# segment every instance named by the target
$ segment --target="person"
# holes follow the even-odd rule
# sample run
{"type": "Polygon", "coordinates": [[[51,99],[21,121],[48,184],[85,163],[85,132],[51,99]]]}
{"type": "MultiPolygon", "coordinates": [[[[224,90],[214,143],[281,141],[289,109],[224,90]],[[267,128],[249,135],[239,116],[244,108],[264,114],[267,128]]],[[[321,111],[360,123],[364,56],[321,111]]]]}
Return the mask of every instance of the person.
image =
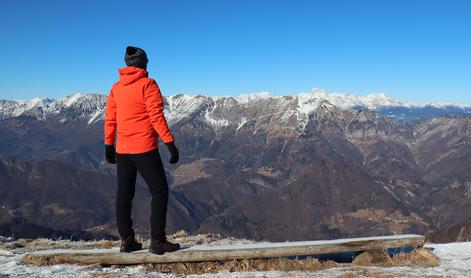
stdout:
{"type": "Polygon", "coordinates": [[[127,67],[119,69],[119,81],[113,85],[107,99],[104,128],[105,158],[111,164],[117,164],[117,176],[118,184],[116,200],[116,218],[118,231],[122,240],[120,252],[132,252],[142,249],[142,244],[136,241],[131,216],[132,201],[135,193],[136,176],[138,171],[145,181],[152,195],[150,220],[151,224],[151,243],[149,249],[150,253],[161,254],[178,250],[181,246],[167,241],[165,232],[168,198],[169,192],[164,170],[158,148],[158,136],[165,143],[170,153],[169,163],[173,164],[179,161],[179,153],[163,113],[164,105],[160,90],[155,80],[148,77],[147,67],[148,61],[146,52],[139,47],[127,46],[125,53],[125,62],[127,67]]]}

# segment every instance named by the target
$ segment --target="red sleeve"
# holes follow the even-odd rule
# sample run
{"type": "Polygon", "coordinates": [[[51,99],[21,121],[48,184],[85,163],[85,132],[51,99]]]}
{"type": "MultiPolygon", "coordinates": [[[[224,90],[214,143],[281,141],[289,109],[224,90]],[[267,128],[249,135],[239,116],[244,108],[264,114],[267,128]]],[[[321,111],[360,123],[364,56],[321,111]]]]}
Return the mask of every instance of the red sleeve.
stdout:
{"type": "Polygon", "coordinates": [[[163,113],[164,109],[164,105],[160,90],[158,86],[154,80],[149,85],[144,92],[144,96],[146,108],[152,125],[155,130],[163,142],[166,143],[172,142],[175,140],[169,130],[168,125],[163,113]]]}
{"type": "Polygon", "coordinates": [[[113,91],[111,91],[107,99],[105,118],[104,135],[104,143],[107,145],[113,145],[115,142],[116,126],[117,128],[116,117],[116,103],[113,96],[113,91]]]}

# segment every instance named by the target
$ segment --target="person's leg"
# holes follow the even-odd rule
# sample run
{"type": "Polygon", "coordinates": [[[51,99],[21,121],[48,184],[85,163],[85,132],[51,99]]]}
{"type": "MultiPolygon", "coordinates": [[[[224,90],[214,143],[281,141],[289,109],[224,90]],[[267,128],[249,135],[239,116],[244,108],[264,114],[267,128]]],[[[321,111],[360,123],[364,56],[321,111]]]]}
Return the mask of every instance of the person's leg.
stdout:
{"type": "Polygon", "coordinates": [[[124,239],[131,236],[134,238],[133,223],[131,218],[132,202],[135,192],[135,185],[136,181],[137,169],[127,154],[117,154],[117,165],[118,187],[116,201],[116,217],[119,235],[124,239]]]}
{"type": "Polygon", "coordinates": [[[150,220],[151,222],[151,236],[153,240],[160,241],[166,241],[165,233],[167,209],[168,197],[169,196],[168,187],[163,165],[159,153],[157,149],[143,154],[132,155],[132,159],[138,170],[146,182],[152,195],[151,207],[152,207],[150,220]]]}

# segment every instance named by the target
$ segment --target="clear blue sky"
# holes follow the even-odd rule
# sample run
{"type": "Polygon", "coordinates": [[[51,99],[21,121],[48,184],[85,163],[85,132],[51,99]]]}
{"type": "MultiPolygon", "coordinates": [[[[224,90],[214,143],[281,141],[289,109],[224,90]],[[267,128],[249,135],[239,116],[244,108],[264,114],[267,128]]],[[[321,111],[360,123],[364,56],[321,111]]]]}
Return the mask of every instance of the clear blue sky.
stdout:
{"type": "Polygon", "coordinates": [[[117,69],[124,66],[124,50],[127,45],[140,46],[147,51],[150,61],[149,67],[150,75],[156,79],[165,95],[183,91],[190,94],[203,93],[210,95],[236,95],[249,92],[268,91],[278,94],[292,94],[318,87],[329,91],[350,92],[362,95],[374,92],[384,92],[393,97],[420,102],[446,101],[471,104],[471,1],[381,1],[246,1],[242,0],[196,1],[171,0],[159,1],[18,1],[2,1],[0,13],[1,36],[0,98],[30,98],[38,96],[60,97],[76,92],[95,92],[108,93],[111,85],[117,78],[117,69]]]}

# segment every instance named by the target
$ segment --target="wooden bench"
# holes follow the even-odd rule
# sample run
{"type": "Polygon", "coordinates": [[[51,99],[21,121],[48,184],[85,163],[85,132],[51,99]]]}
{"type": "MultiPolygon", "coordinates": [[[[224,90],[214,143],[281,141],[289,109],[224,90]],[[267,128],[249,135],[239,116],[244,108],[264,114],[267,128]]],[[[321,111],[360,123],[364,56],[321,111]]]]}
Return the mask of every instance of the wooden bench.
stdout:
{"type": "Polygon", "coordinates": [[[208,245],[198,245],[182,249],[176,252],[159,255],[152,254],[145,250],[129,253],[120,253],[118,248],[106,249],[77,250],[63,249],[37,251],[27,254],[29,260],[22,260],[30,262],[36,259],[49,262],[49,264],[60,263],[85,264],[120,265],[126,265],[156,263],[194,262],[213,261],[221,261],[247,259],[273,258],[326,254],[345,252],[358,251],[385,250],[391,248],[416,247],[421,247],[425,242],[425,237],[420,235],[408,234],[403,235],[387,236],[343,239],[312,241],[269,243],[239,244],[214,246],[208,245]]]}

